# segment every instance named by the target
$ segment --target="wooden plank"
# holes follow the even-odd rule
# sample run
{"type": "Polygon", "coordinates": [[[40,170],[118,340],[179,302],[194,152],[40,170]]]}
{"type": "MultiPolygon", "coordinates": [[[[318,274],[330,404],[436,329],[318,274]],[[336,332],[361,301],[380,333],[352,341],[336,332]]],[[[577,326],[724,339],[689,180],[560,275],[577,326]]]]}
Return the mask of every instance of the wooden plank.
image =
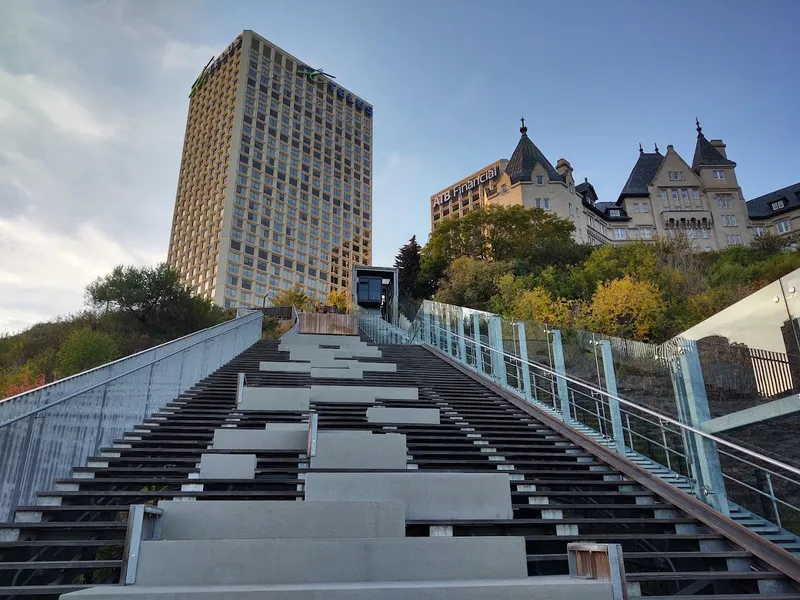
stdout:
{"type": "Polygon", "coordinates": [[[299,334],[358,335],[358,319],[356,315],[325,313],[299,313],[299,334]]]}

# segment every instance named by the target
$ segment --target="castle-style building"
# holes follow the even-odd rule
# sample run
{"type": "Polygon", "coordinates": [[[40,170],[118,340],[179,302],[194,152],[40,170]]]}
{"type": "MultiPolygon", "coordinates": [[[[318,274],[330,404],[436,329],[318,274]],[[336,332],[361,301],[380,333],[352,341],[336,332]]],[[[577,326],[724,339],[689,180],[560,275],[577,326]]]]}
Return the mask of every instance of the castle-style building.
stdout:
{"type": "Polygon", "coordinates": [[[523,119],[520,131],[521,137],[509,160],[499,160],[431,197],[431,220],[433,228],[444,219],[460,217],[474,209],[490,204],[505,206],[516,205],[539,208],[574,222],[576,241],[591,244],[611,244],[639,240],[651,240],[658,236],[684,235],[692,239],[698,248],[708,251],[749,243],[753,237],[769,232],[775,235],[786,235],[792,231],[792,221],[800,218],[800,183],[747,202],[737,181],[736,163],[728,158],[725,145],[721,139],[707,139],[696,121],[697,140],[691,166],[669,144],[663,154],[656,145],[653,152],[646,152],[640,145],[638,159],[615,202],[601,202],[593,186],[587,179],[576,185],[571,164],[564,158],[557,160],[555,168],[529,137],[523,119]]]}

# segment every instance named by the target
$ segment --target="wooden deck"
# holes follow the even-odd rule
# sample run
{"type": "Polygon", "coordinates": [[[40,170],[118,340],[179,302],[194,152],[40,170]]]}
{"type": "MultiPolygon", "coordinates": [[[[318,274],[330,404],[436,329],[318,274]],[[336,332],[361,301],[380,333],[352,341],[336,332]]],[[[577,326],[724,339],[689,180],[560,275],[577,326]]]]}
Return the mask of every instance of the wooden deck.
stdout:
{"type": "Polygon", "coordinates": [[[358,318],[356,315],[321,313],[299,313],[299,334],[324,334],[355,335],[359,335],[358,318]]]}

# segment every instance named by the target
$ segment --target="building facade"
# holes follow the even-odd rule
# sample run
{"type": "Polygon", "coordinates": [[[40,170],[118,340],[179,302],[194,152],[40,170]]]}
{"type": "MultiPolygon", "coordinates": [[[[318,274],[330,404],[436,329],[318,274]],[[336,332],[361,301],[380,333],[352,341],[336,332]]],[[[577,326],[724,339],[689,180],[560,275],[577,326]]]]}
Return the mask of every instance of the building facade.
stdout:
{"type": "Polygon", "coordinates": [[[707,140],[698,121],[695,152],[690,166],[670,144],[663,155],[656,145],[653,152],[647,152],[640,146],[638,158],[616,201],[601,203],[593,186],[587,179],[576,185],[571,164],[563,157],[553,165],[529,138],[523,121],[519,142],[509,161],[498,161],[431,197],[431,217],[433,228],[444,219],[456,217],[475,207],[491,204],[536,207],[573,221],[576,242],[592,244],[614,244],[681,235],[691,238],[698,249],[709,251],[749,243],[753,237],[769,231],[777,235],[787,235],[800,227],[800,183],[747,202],[738,183],[735,162],[727,157],[725,144],[719,139],[707,140]],[[476,186],[469,199],[455,193],[487,171],[492,171],[499,165],[502,172],[480,187],[476,186]]]}
{"type": "Polygon", "coordinates": [[[261,306],[265,296],[274,296],[281,290],[299,287],[315,298],[324,299],[331,290],[351,289],[352,266],[371,263],[372,237],[372,106],[337,83],[319,69],[314,69],[247,29],[219,57],[212,59],[192,86],[167,262],[179,271],[183,280],[197,293],[225,306],[261,306]]]}
{"type": "Polygon", "coordinates": [[[754,236],[769,234],[777,236],[796,236],[800,228],[800,182],[748,201],[748,208],[754,236]]]}

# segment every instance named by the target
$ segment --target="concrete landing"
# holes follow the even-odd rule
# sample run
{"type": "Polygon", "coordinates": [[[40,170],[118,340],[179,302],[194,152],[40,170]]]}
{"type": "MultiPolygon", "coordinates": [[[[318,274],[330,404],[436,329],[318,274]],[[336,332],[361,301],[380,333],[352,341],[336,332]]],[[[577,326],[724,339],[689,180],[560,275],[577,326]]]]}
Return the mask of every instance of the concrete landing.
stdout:
{"type": "Polygon", "coordinates": [[[368,423],[375,423],[398,424],[440,424],[440,409],[409,408],[400,408],[378,407],[369,407],[366,412],[368,423]]]}
{"type": "Polygon", "coordinates": [[[286,501],[161,501],[158,506],[164,510],[161,539],[169,540],[272,539],[377,538],[401,538],[405,536],[405,508],[401,503],[381,502],[308,502],[286,501]]]}
{"type": "Polygon", "coordinates": [[[230,585],[300,583],[329,583],[383,581],[468,580],[522,578],[527,577],[527,565],[524,538],[506,536],[488,537],[429,537],[407,538],[277,540],[233,540],[147,541],[141,543],[136,579],[137,585],[230,585]]]}
{"type": "Polygon", "coordinates": [[[305,497],[307,501],[398,501],[405,503],[407,520],[444,520],[513,519],[509,475],[504,473],[430,473],[415,471],[406,473],[309,473],[306,477],[306,490],[305,497]]]}
{"type": "Polygon", "coordinates": [[[200,479],[254,479],[257,465],[257,458],[255,454],[202,454],[200,462],[200,479]]]}
{"type": "Polygon", "coordinates": [[[406,435],[400,434],[376,434],[366,431],[320,431],[318,435],[316,456],[311,458],[311,469],[361,469],[394,470],[406,469],[407,457],[406,435]]]}
{"type": "Polygon", "coordinates": [[[282,430],[269,430],[225,428],[215,430],[212,444],[212,448],[218,450],[292,450],[300,452],[306,452],[308,440],[308,424],[289,424],[293,427],[282,430]]]}
{"type": "Polygon", "coordinates": [[[242,396],[238,409],[244,411],[304,412],[308,413],[311,393],[309,388],[303,387],[280,388],[276,387],[243,387],[242,396]]]}
{"type": "Polygon", "coordinates": [[[118,599],[135,600],[488,600],[612,600],[611,584],[592,580],[571,579],[567,576],[543,576],[520,579],[466,581],[369,582],[322,584],[250,586],[245,585],[188,587],[120,586],[93,588],[64,595],[61,598],[86,597],[95,600],[114,600],[118,599]]]}

